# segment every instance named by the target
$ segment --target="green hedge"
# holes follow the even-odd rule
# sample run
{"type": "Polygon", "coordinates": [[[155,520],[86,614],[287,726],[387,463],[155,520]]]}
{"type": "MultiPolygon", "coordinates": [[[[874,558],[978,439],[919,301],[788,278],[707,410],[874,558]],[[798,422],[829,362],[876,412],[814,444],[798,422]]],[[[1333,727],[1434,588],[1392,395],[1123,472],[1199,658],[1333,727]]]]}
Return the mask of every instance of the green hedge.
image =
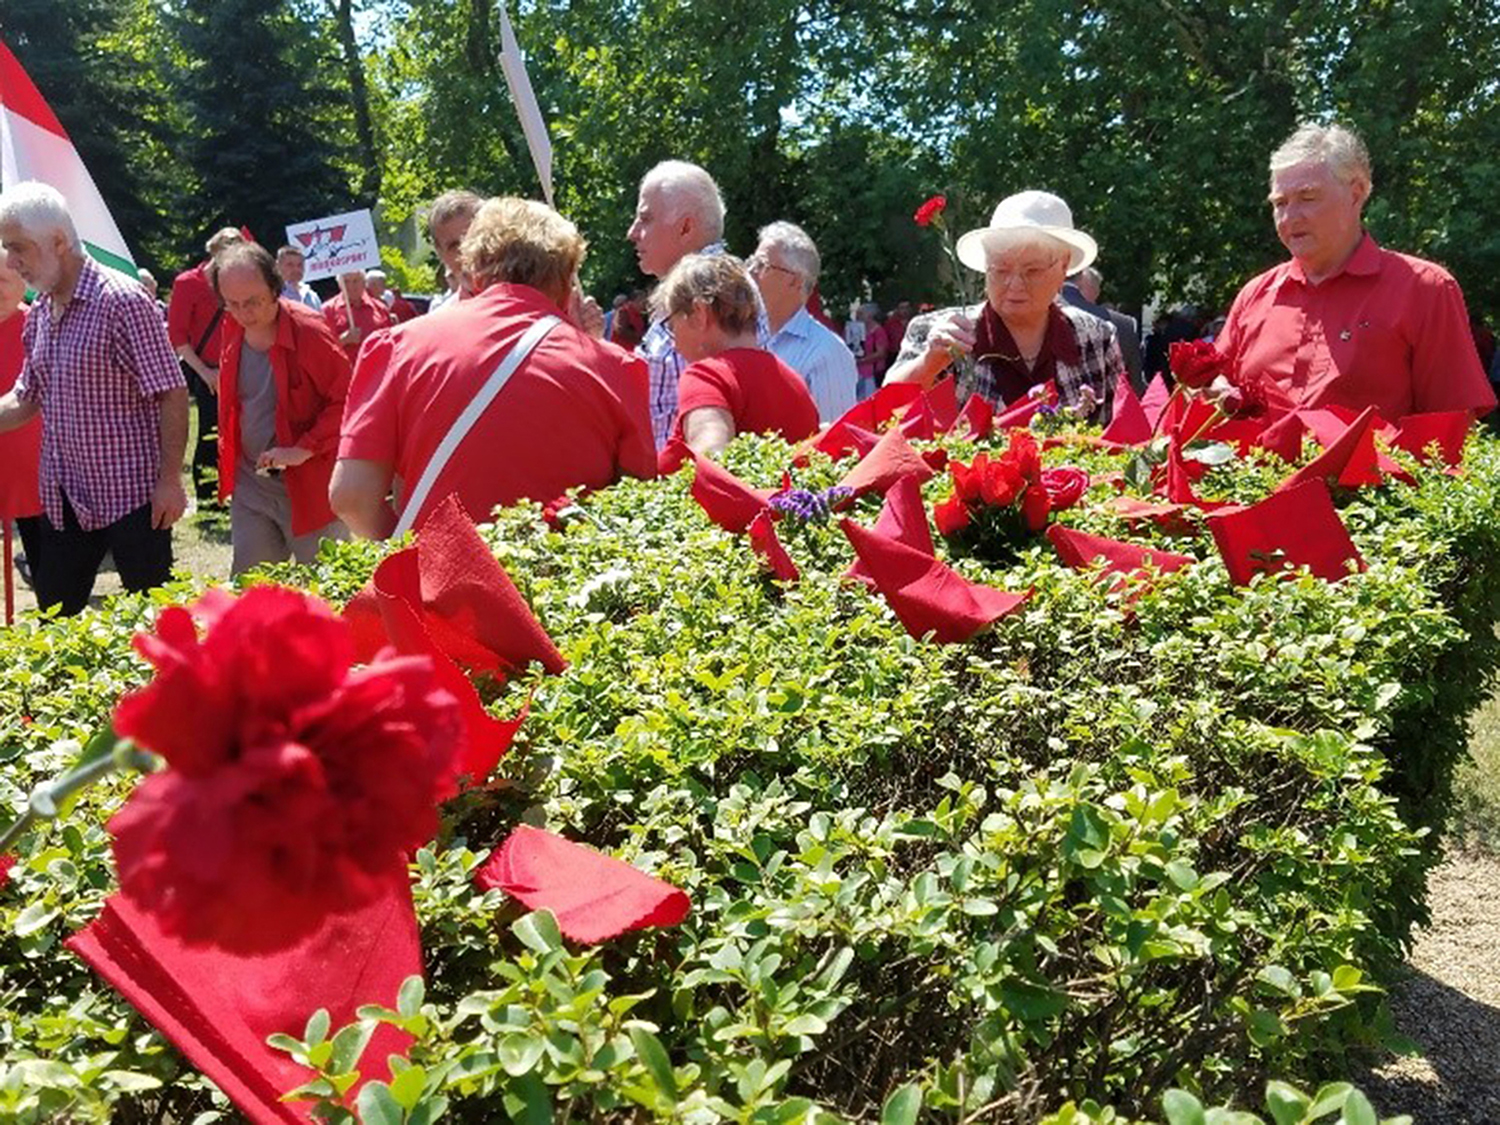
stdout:
{"type": "MultiPolygon", "coordinates": [[[[804,579],[787,587],[762,578],[747,540],[714,527],[688,495],[690,470],[662,483],[628,482],[582,501],[589,518],[549,531],[534,505],[506,511],[485,533],[571,664],[566,674],[511,683],[492,704],[512,715],[534,685],[533,709],[500,772],[514,785],[461,798],[447,807],[444,833],[413,865],[428,983],[388,1016],[418,1032],[414,1072],[393,1087],[413,1120],[493,1121],[625,1117],[639,1109],[696,1120],[793,1121],[818,1111],[844,1118],[1034,1120],[1087,1098],[1132,1117],[1158,1115],[1167,1089],[1259,1106],[1267,1076],[1337,1076],[1345,1049],[1382,1042],[1389,1032],[1373,983],[1387,980],[1424,908],[1425,871],[1435,862],[1466,715],[1493,671],[1500,566],[1500,441],[1475,437],[1462,476],[1418,468],[1420,486],[1365,490],[1340,502],[1369,570],[1334,585],[1304,577],[1234,589],[1206,536],[1169,543],[1204,560],[1133,599],[1061,566],[1041,539],[1004,568],[959,559],[963,573],[1035,595],[1019,612],[967,646],[939,646],[911,640],[878,598],[840,579],[853,554],[835,525],[779,525],[804,579]],[[545,914],[527,916],[470,883],[472,869],[523,819],[611,852],[686,889],[695,907],[685,925],[585,950],[563,946],[545,914]]],[[[111,884],[103,822],[131,784],[121,780],[86,795],[61,826],[31,836],[1,906],[0,1118],[144,1121],[210,1110],[205,1084],[58,943],[94,915],[111,884]]],[[[102,724],[117,694],[145,674],[126,643],[149,603],[128,597],[70,623],[26,623],[0,637],[0,796],[14,806],[102,724]]],[[[315,567],[271,572],[341,602],[363,584],[383,548],[330,545],[315,567]]],[[[1209,497],[1258,499],[1287,471],[1272,460],[1218,467],[1198,487],[1209,497]]],[[[774,485],[789,456],[779,442],[741,439],[727,464],[755,485],[774,485]]],[[[1098,509],[1105,487],[1063,522],[1118,537],[1124,526],[1098,509]]],[[[1057,449],[1046,460],[1106,471],[1122,465],[1107,453],[1057,449]]],[[[797,483],[826,487],[844,470],[819,458],[797,483]]],[[[872,523],[879,498],[866,498],[854,514],[872,523]]]]}

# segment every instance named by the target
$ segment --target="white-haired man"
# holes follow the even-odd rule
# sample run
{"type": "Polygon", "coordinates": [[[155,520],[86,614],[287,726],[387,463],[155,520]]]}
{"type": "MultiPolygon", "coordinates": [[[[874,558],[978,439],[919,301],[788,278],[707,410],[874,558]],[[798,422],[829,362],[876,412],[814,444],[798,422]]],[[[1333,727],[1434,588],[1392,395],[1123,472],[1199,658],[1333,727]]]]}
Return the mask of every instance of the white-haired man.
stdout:
{"type": "MultiPolygon", "coordinates": [[[[724,252],[723,235],[725,207],[716,183],[701,166],[671,159],[657,165],[647,172],[640,183],[636,213],[626,236],[635,246],[641,271],[657,278],[665,277],[683,256],[692,253],[715,254],[724,252]]],[[[658,450],[668,442],[677,415],[677,383],[686,362],[679,353],[665,318],[655,318],[636,350],[648,364],[650,384],[649,397],[653,436],[658,450]]]]}
{"type": "Polygon", "coordinates": [[[8,265],[39,293],[24,328],[25,363],[14,388],[0,399],[0,432],[10,431],[41,414],[43,434],[39,481],[44,514],[36,555],[30,563],[39,605],[73,615],[85,608],[103,557],[112,552],[124,587],[135,592],[167,581],[172,563],[170,527],[187,508],[181,472],[188,427],[188,397],[183,377],[155,303],[135,280],[100,268],[86,256],[63,197],[50,186],[24,181],[0,194],[0,241],[8,265]]]}
{"type": "Polygon", "coordinates": [[[377,330],[390,327],[394,321],[387,306],[368,291],[365,271],[360,268],[341,274],[339,278],[340,292],[324,304],[321,311],[326,322],[343,345],[352,363],[357,358],[363,341],[377,330]]]}
{"type": "Polygon", "coordinates": [[[856,403],[857,372],[854,357],[842,340],[810,315],[806,305],[820,274],[821,260],[814,241],[799,227],[789,222],[774,222],[759,230],[757,250],[746,263],[761,295],[771,335],[769,349],[803,378],[817,406],[820,422],[831,423],[856,403]]]}
{"type": "Polygon", "coordinates": [[[1364,145],[1354,133],[1341,126],[1303,125],[1272,154],[1270,203],[1277,234],[1293,258],[1247,282],[1234,302],[1216,344],[1244,371],[1267,375],[1301,406],[1336,405],[1358,410],[1373,404],[1389,422],[1411,413],[1458,410],[1482,414],[1495,407],[1496,398],[1479,364],[1460,287],[1446,269],[1422,259],[1382,249],[1362,227],[1361,215],[1372,189],[1371,163],[1364,145]]]}

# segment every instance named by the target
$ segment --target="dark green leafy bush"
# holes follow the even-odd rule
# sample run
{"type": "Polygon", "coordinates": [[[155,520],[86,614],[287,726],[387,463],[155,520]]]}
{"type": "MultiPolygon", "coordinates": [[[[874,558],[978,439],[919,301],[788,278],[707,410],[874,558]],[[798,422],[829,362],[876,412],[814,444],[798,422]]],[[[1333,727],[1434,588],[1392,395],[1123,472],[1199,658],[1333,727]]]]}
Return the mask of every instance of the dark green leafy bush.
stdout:
{"type": "MultiPolygon", "coordinates": [[[[1061,567],[1042,540],[1001,569],[958,559],[964,574],[1034,595],[1019,612],[969,645],[944,647],[911,640],[879,599],[839,579],[853,554],[834,524],[780,525],[804,580],[786,587],[762,578],[747,541],[713,527],[688,496],[689,472],[659,483],[628,482],[582,501],[588,517],[549,531],[533,505],[507,511],[484,533],[571,663],[565,675],[514,682],[492,699],[496,713],[514,714],[534,686],[533,709],[500,772],[509,784],[453,801],[441,837],[413,865],[428,975],[387,1018],[417,1034],[410,1067],[361,1101],[367,1121],[494,1120],[651,1115],[764,1122],[834,1117],[1104,1121],[1155,1114],[1174,1086],[1206,1101],[1258,1102],[1267,1076],[1338,1073],[1343,1050],[1381,1041],[1385,1027],[1374,983],[1387,979],[1422,908],[1468,711],[1491,672],[1500,564],[1500,442],[1475,438],[1462,476],[1419,469],[1420,489],[1397,485],[1342,498],[1343,513],[1370,569],[1334,585],[1304,577],[1233,588],[1206,537],[1171,542],[1204,561],[1147,589],[1118,590],[1061,567]],[[520,821],[558,830],[684,887],[695,906],[684,926],[582,950],[563,945],[552,922],[472,886],[472,869],[520,821]]],[[[0,1117],[148,1120],[166,1097],[177,1120],[209,1107],[201,1082],[58,943],[94,914],[111,884],[103,823],[130,787],[124,780],[84,795],[64,826],[32,835],[3,903],[0,1117]]],[[[66,739],[87,740],[122,689],[144,678],[125,640],[149,607],[127,598],[76,622],[22,625],[0,639],[4,795],[15,808],[30,785],[67,764],[66,739]]],[[[357,544],[327,548],[315,567],[272,572],[340,602],[363,584],[383,549],[357,544]]],[[[1204,478],[1204,495],[1257,499],[1286,471],[1275,463],[1233,462],[1204,478]]],[[[751,438],[730,450],[729,467],[756,485],[779,480],[787,448],[751,438]]],[[[325,1091],[346,1085],[361,1036],[356,1029],[322,1051],[325,1091]]],[[[1063,517],[1084,530],[1124,536],[1125,526],[1089,504],[1063,517]]],[[[842,469],[820,460],[797,477],[812,489],[836,483],[842,469]]],[[[1047,460],[1118,469],[1106,453],[1060,450],[1047,460]]],[[[295,1049],[307,1054],[339,1031],[314,1026],[295,1049]]],[[[879,500],[865,499],[854,515],[870,523],[879,500]]]]}

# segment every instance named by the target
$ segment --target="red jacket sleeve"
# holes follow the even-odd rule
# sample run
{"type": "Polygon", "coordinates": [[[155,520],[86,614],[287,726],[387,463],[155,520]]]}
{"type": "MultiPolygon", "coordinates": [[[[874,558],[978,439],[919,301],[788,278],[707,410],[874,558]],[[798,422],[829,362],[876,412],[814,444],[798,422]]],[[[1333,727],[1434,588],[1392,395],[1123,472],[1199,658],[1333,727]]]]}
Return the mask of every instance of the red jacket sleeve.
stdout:
{"type": "Polygon", "coordinates": [[[312,384],[323,404],[321,409],[306,430],[297,436],[295,444],[316,454],[336,453],[342,416],[350,385],[351,365],[348,355],[316,312],[294,320],[296,332],[295,367],[301,376],[312,384]]]}

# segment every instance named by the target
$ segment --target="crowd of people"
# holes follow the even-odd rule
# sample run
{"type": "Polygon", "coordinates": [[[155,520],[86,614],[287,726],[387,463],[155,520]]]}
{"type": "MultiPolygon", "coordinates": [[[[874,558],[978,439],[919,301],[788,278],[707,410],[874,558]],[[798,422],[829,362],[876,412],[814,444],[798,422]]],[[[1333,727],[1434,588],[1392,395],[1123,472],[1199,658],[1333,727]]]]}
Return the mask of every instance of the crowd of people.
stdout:
{"type": "Polygon", "coordinates": [[[1058,195],[1032,189],[1002,198],[988,223],[957,240],[957,260],[984,280],[982,301],[941,309],[859,307],[839,332],[820,315],[818,247],[803,229],[785,220],[766,225],[743,260],[724,244],[724,200],[707,170],[679,160],[656,165],[641,181],[628,237],[655,289],[619,295],[605,313],[578,284],[587,242],[569,219],[539,202],[450,191],[431,203],[427,230],[449,286],[422,316],[376,272],[345,274],[326,302],[304,281],[304,255],[291,245],[272,252],[233,228],[212,235],[203,261],[176,277],[164,315],[151,278],[127,279],[86,256],[62,196],[46,184],[19,183],[0,195],[0,518],[17,521],[39,604],[73,614],[87,604],[101,560],[110,552],[127,590],[160,584],[172,569],[171,528],[189,505],[182,477],[191,401],[200,419],[190,472],[199,498],[229,505],[234,574],[264,562],[309,557],[323,538],[388,536],[417,526],[450,494],[476,519],[523,498],[546,502],[573,488],[603,488],[624,475],[650,477],[690,454],[713,455],[744,431],[802,441],[885,381],[930,385],[953,374],[959,390],[1003,407],[1046,383],[1080,416],[1108,423],[1122,377],[1140,391],[1175,338],[1211,337],[1234,365],[1265,377],[1295,406],[1377,407],[1385,418],[1450,409],[1485,415],[1496,401],[1458,285],[1439,265],[1379,247],[1361,223],[1374,180],[1365,146],[1345,127],[1303,126],[1271,156],[1269,204],[1289,260],[1248,281],[1220,324],[1185,309],[1164,318],[1143,346],[1135,319],[1099,303],[1098,247],[1058,195]]]}

